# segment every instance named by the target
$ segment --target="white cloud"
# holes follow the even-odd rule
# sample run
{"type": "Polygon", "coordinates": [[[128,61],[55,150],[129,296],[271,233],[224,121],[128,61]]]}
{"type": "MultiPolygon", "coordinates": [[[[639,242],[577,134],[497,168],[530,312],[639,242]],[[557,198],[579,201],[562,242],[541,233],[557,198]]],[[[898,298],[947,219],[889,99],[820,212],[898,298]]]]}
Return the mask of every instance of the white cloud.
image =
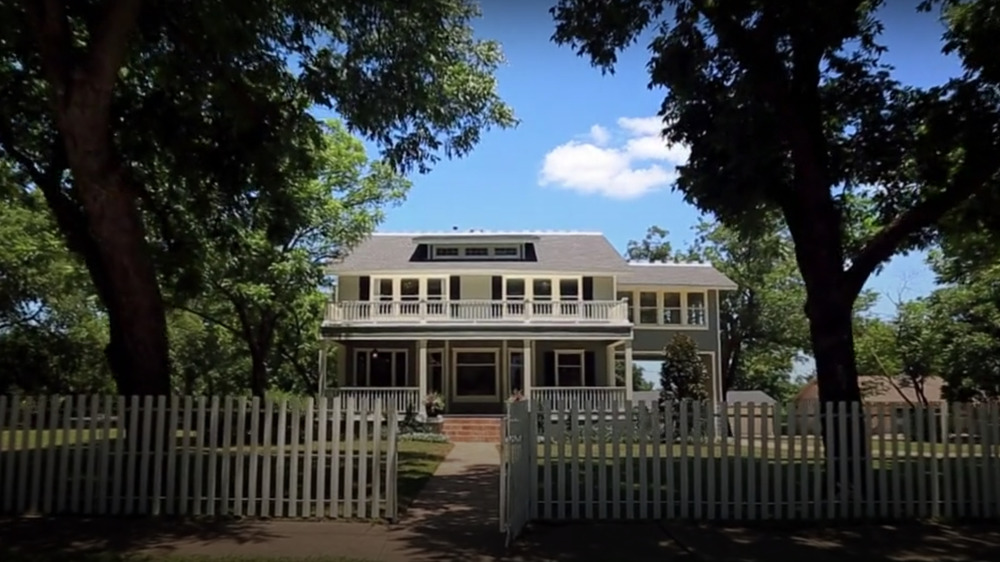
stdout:
{"type": "Polygon", "coordinates": [[[662,121],[657,117],[632,118],[624,117],[617,119],[617,135],[600,125],[592,125],[585,141],[571,141],[556,147],[545,155],[538,181],[540,186],[548,186],[618,199],[632,199],[669,185],[676,179],[676,166],[686,162],[689,152],[685,146],[669,146],[661,137],[662,121]],[[620,141],[610,147],[612,139],[620,141]]]}
{"type": "Polygon", "coordinates": [[[591,126],[589,134],[590,139],[598,146],[605,146],[610,139],[610,133],[602,126],[596,124],[591,126]]]}

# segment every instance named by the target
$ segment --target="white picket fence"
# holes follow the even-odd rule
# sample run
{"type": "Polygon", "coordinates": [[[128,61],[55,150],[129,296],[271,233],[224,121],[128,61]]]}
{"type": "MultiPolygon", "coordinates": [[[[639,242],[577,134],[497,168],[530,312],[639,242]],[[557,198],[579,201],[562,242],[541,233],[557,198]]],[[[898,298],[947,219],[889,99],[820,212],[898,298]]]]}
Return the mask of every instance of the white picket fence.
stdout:
{"type": "Polygon", "coordinates": [[[0,397],[0,513],[13,516],[30,514],[229,516],[285,518],[395,518],[397,510],[397,412],[391,411],[355,412],[350,405],[345,411],[337,400],[327,398],[294,400],[269,398],[166,396],[154,397],[88,396],[0,397]]]}
{"type": "MultiPolygon", "coordinates": [[[[600,412],[557,411],[540,404],[531,406],[531,424],[508,424],[514,441],[535,442],[529,497],[505,497],[507,506],[529,502],[532,520],[626,520],[649,519],[743,520],[901,519],[938,517],[991,518],[1000,515],[1000,421],[996,404],[978,405],[956,404],[930,408],[881,405],[836,404],[820,413],[814,404],[780,406],[744,404],[718,405],[680,402],[657,409],[640,405],[600,412]],[[823,446],[823,431],[827,436],[852,434],[839,454],[828,453],[823,446]]],[[[516,495],[517,486],[507,485],[505,490],[516,495]]]]}

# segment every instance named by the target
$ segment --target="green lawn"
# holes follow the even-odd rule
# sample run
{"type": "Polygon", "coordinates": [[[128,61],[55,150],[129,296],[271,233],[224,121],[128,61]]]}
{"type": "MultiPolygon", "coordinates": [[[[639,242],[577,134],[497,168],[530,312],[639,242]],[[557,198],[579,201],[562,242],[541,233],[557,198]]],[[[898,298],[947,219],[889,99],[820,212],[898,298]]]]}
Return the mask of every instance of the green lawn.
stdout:
{"type": "Polygon", "coordinates": [[[398,506],[401,513],[406,510],[426,484],[453,446],[451,443],[437,443],[410,441],[400,441],[399,446],[399,459],[397,484],[398,496],[398,506]]]}

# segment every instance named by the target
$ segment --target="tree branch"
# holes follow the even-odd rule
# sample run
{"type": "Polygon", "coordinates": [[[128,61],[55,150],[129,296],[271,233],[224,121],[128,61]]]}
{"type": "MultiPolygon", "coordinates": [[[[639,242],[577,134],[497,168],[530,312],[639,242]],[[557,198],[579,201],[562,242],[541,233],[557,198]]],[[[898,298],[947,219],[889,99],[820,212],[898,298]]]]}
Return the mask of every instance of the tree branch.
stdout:
{"type": "Polygon", "coordinates": [[[985,184],[992,172],[980,172],[978,181],[972,178],[967,181],[957,182],[950,188],[923,200],[898,216],[889,224],[881,229],[861,250],[851,261],[851,265],[845,273],[845,288],[852,297],[858,295],[876,267],[892,257],[906,237],[934,224],[945,214],[974,193],[985,184]]]}
{"type": "Polygon", "coordinates": [[[24,0],[25,9],[39,45],[43,72],[55,92],[55,102],[61,106],[68,97],[68,91],[72,66],[72,47],[68,21],[62,0],[24,0]]]}
{"type": "Polygon", "coordinates": [[[241,335],[240,331],[235,327],[228,323],[222,321],[215,317],[204,312],[181,305],[175,305],[174,308],[193,314],[204,320],[221,327],[231,332],[235,335],[241,335]]]}
{"type": "Polygon", "coordinates": [[[93,83],[109,92],[126,57],[129,39],[136,26],[142,3],[142,0],[110,0],[105,14],[94,33],[94,39],[87,60],[87,68],[93,83]]]}

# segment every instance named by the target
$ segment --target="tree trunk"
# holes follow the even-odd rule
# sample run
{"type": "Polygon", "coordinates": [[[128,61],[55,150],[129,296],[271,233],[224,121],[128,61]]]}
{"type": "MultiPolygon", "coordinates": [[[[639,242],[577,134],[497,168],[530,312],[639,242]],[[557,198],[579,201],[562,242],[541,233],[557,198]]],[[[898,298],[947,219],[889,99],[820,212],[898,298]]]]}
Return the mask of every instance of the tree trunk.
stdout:
{"type": "MultiPolygon", "coordinates": [[[[66,156],[73,176],[76,195],[86,217],[87,231],[96,255],[86,261],[94,284],[103,283],[105,291],[98,291],[109,316],[110,340],[106,354],[120,393],[124,395],[161,395],[170,393],[169,356],[164,303],[146,239],[146,234],[134,189],[123,166],[118,161],[106,123],[95,123],[87,104],[89,97],[78,91],[75,98],[82,101],[66,107],[58,121],[65,140],[66,156]]],[[[77,87],[86,87],[86,83],[78,83],[77,87]]]]}
{"type": "Polygon", "coordinates": [[[854,298],[838,294],[825,282],[819,290],[811,289],[807,281],[807,302],[806,310],[810,323],[810,334],[816,366],[817,381],[819,392],[822,435],[827,459],[827,470],[831,471],[841,496],[853,493],[864,493],[864,463],[868,461],[867,419],[864,415],[854,353],[853,328],[852,322],[854,298]],[[845,418],[841,425],[840,403],[846,403],[845,418]],[[857,403],[858,420],[852,419],[851,411],[857,403]],[[847,471],[841,469],[841,459],[846,459],[847,471]]]}
{"type": "Polygon", "coordinates": [[[266,359],[266,353],[256,350],[252,350],[251,353],[251,389],[253,396],[263,397],[268,387],[269,371],[266,359]]]}

